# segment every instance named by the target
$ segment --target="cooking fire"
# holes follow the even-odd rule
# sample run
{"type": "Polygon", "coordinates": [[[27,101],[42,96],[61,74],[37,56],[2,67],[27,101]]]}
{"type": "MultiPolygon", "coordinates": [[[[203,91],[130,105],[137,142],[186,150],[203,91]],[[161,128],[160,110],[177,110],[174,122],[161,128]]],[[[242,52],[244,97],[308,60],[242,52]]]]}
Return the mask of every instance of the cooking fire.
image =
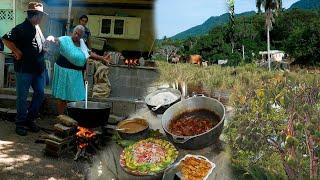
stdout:
{"type": "Polygon", "coordinates": [[[77,139],[77,143],[79,148],[81,149],[86,148],[89,144],[90,141],[94,141],[96,138],[96,133],[89,129],[82,127],[79,126],[77,129],[78,129],[78,132],[76,133],[77,139]]]}
{"type": "Polygon", "coordinates": [[[140,65],[139,60],[140,59],[125,59],[124,62],[126,66],[127,64],[128,68],[136,66],[139,66],[140,65]]]}
{"type": "Polygon", "coordinates": [[[87,149],[91,149],[95,151],[93,152],[96,152],[98,147],[96,147],[98,143],[97,132],[87,128],[78,126],[77,128],[78,130],[76,134],[76,138],[77,152],[75,156],[74,160],[76,160],[81,156],[85,157],[87,152],[87,149]]]}

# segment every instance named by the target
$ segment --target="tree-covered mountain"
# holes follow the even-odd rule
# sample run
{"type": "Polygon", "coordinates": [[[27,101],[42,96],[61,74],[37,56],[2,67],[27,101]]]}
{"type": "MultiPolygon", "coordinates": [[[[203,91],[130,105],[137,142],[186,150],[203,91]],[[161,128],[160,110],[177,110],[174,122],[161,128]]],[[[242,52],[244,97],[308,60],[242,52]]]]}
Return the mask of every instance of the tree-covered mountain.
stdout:
{"type": "MultiPolygon", "coordinates": [[[[229,15],[230,14],[226,13],[219,16],[213,16],[211,17],[202,24],[191,28],[185,31],[179,33],[171,37],[173,39],[185,39],[189,37],[192,37],[206,34],[213,28],[223,24],[227,23],[229,19],[229,15]]],[[[320,9],[320,0],[301,0],[291,5],[292,6],[288,9],[304,9],[308,10],[315,9],[320,9]]],[[[253,11],[249,11],[251,12],[246,12],[236,15],[236,17],[243,16],[248,16],[253,15],[256,13],[253,11]]]]}
{"type": "Polygon", "coordinates": [[[320,0],[301,0],[293,4],[292,5],[289,9],[319,9],[320,7],[320,0]]]}
{"type": "MultiPolygon", "coordinates": [[[[211,29],[220,25],[228,22],[229,18],[229,14],[227,13],[226,13],[219,16],[213,16],[211,17],[202,24],[191,28],[176,35],[170,38],[175,39],[184,39],[190,37],[207,34],[211,29]]],[[[249,11],[251,12],[247,12],[236,15],[236,17],[247,16],[253,15],[256,13],[253,11],[249,11]]]]}
{"type": "MultiPolygon", "coordinates": [[[[188,38],[184,40],[174,41],[176,42],[180,42],[180,51],[179,53],[184,55],[199,54],[206,60],[212,63],[217,63],[218,60],[224,59],[228,59],[229,65],[237,65],[243,63],[248,63],[261,58],[259,55],[259,51],[267,51],[265,20],[265,14],[258,14],[254,16],[241,17],[235,18],[235,31],[233,39],[235,43],[233,49],[227,30],[229,25],[227,24],[220,25],[212,29],[205,35],[188,38]],[[242,60],[242,45],[245,50],[245,59],[242,60]]],[[[271,42],[271,49],[281,50],[289,54],[289,57],[295,59],[295,63],[309,65],[320,65],[320,11],[309,11],[298,9],[293,9],[288,11],[285,11],[276,16],[272,31],[270,32],[271,42]]]]}

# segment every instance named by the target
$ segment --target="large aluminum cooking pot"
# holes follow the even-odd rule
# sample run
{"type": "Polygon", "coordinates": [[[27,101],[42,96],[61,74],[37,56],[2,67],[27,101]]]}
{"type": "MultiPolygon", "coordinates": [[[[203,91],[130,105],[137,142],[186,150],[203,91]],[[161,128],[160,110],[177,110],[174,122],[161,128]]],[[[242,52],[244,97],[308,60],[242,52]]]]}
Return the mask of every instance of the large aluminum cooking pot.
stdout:
{"type": "MultiPolygon", "coordinates": [[[[181,100],[181,93],[179,90],[171,88],[162,88],[160,89],[155,91],[151,93],[146,96],[145,101],[149,109],[156,113],[157,114],[162,114],[172,105],[181,100]],[[161,94],[162,93],[166,93],[166,92],[170,93],[175,96],[176,96],[176,98],[175,100],[166,102],[162,104],[153,104],[152,99],[157,96],[161,94]]],[[[167,97],[163,96],[161,97],[164,99],[167,97]]]]}
{"type": "Polygon", "coordinates": [[[225,116],[225,109],[222,103],[215,99],[207,97],[201,96],[195,96],[179,102],[175,104],[166,110],[162,117],[162,126],[170,141],[171,141],[177,146],[184,149],[200,149],[209,146],[217,141],[223,129],[224,122],[225,116]],[[215,112],[220,118],[220,121],[213,128],[208,131],[201,134],[196,135],[192,136],[179,136],[172,134],[169,130],[169,126],[171,121],[176,117],[177,117],[183,113],[189,111],[199,110],[200,109],[204,109],[215,112]]]}
{"type": "Polygon", "coordinates": [[[71,102],[67,104],[67,108],[68,116],[69,116],[78,122],[80,126],[88,128],[95,128],[101,126],[105,126],[107,123],[110,114],[111,104],[109,103],[96,102],[88,101],[87,104],[87,108],[85,108],[85,101],[81,101],[77,102],[71,102]]]}

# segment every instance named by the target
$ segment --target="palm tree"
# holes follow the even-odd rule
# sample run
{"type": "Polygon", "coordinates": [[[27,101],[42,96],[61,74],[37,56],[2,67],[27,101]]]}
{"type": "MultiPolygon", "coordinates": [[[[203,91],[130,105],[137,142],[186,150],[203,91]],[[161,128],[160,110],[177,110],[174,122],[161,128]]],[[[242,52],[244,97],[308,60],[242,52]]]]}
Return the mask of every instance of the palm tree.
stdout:
{"type": "Polygon", "coordinates": [[[271,67],[270,50],[270,32],[272,29],[272,23],[274,22],[274,18],[273,14],[275,11],[276,15],[278,11],[282,9],[282,0],[256,0],[256,7],[258,8],[258,12],[261,13],[261,9],[263,6],[266,14],[266,19],[267,35],[268,61],[268,65],[269,71],[271,71],[271,67]]]}

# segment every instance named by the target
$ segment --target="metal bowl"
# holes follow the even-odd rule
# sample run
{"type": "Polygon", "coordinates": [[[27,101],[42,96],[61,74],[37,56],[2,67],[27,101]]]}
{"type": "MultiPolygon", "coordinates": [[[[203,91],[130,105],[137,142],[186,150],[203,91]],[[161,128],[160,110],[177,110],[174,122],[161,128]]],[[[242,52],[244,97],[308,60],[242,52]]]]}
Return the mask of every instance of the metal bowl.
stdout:
{"type": "Polygon", "coordinates": [[[117,128],[118,129],[122,129],[126,124],[131,123],[136,123],[145,126],[145,128],[141,130],[134,132],[127,132],[124,130],[118,130],[118,134],[119,134],[121,138],[129,140],[138,140],[147,138],[149,129],[149,124],[145,119],[139,118],[132,118],[134,119],[130,119],[124,120],[118,123],[117,128]]]}

